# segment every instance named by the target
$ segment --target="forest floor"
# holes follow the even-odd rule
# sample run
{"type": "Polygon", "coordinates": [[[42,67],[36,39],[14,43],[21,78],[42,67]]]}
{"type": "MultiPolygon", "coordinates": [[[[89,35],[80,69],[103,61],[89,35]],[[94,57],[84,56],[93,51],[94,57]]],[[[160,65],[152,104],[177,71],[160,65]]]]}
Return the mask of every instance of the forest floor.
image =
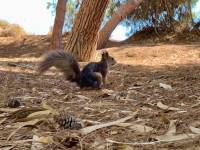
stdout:
{"type": "Polygon", "coordinates": [[[175,43],[171,44],[167,43],[140,43],[119,45],[116,47],[108,48],[110,55],[114,57],[118,63],[110,69],[106,86],[100,90],[80,90],[75,84],[65,81],[61,73],[53,68],[43,75],[38,76],[36,72],[37,66],[40,59],[40,55],[46,51],[50,40],[43,36],[33,36],[28,38],[16,40],[11,38],[0,38],[0,149],[5,150],[29,149],[33,150],[38,149],[96,149],[107,150],[157,149],[161,150],[172,149],[200,150],[200,42],[175,43]],[[76,129],[63,129],[56,124],[53,115],[51,115],[63,111],[71,117],[71,126],[82,121],[86,127],[95,126],[94,131],[89,132],[90,128],[76,129]],[[17,108],[8,108],[7,103],[12,100],[20,100],[21,106],[17,108]],[[98,126],[100,124],[106,127],[98,126]]]}

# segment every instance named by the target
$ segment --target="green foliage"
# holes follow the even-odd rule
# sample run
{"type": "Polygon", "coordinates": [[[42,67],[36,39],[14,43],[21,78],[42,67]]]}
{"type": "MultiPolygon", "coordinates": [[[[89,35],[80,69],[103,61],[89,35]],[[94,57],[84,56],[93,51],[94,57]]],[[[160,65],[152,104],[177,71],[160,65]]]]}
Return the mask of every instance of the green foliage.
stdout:
{"type": "Polygon", "coordinates": [[[128,26],[131,28],[128,33],[134,33],[143,29],[143,28],[154,27],[161,29],[162,31],[164,30],[168,31],[170,30],[174,32],[176,31],[176,27],[180,26],[184,26],[184,28],[190,28],[193,24],[193,20],[192,7],[194,7],[198,1],[199,0],[153,0],[147,1],[149,0],[144,0],[144,1],[138,8],[133,11],[131,15],[126,18],[123,23],[124,26],[128,26]]]}
{"type": "Polygon", "coordinates": [[[110,18],[117,9],[121,4],[121,1],[119,0],[109,0],[109,4],[107,9],[106,12],[105,16],[106,18],[110,18]]]}

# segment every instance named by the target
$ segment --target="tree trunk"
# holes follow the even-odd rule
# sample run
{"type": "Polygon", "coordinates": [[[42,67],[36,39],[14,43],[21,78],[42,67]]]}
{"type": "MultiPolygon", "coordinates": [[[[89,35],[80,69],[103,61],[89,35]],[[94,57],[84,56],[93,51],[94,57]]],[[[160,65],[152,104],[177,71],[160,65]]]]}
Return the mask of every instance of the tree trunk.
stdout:
{"type": "Polygon", "coordinates": [[[107,22],[100,32],[99,37],[98,43],[97,45],[97,49],[99,49],[104,48],[107,41],[108,41],[111,34],[116,27],[124,18],[132,13],[132,11],[144,0],[128,0],[128,2],[124,4],[121,5],[116,12],[112,15],[111,19],[107,22]]]}
{"type": "Polygon", "coordinates": [[[66,7],[67,0],[58,0],[56,8],[56,15],[55,17],[53,29],[51,42],[50,49],[61,49],[62,33],[63,26],[65,17],[66,7]]]}
{"type": "Polygon", "coordinates": [[[106,9],[109,0],[83,0],[80,9],[75,19],[73,27],[66,44],[65,49],[66,50],[74,55],[77,60],[82,61],[88,61],[92,58],[97,46],[98,34],[99,29],[104,16],[104,13],[106,9]]]}
{"type": "Polygon", "coordinates": [[[189,0],[187,1],[188,5],[189,13],[191,21],[192,26],[194,26],[194,22],[193,18],[192,9],[191,2],[192,4],[191,0],[189,0]]]}

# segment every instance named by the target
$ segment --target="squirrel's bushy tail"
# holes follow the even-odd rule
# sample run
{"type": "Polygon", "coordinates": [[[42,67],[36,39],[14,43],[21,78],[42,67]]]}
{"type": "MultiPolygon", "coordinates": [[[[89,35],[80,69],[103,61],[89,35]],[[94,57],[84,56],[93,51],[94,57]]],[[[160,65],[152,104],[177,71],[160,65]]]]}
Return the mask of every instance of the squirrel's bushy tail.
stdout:
{"type": "Polygon", "coordinates": [[[54,50],[56,51],[52,51],[46,54],[45,55],[43,59],[40,63],[38,69],[38,73],[41,74],[48,70],[50,68],[54,66],[55,67],[65,74],[65,75],[68,80],[77,81],[79,80],[80,76],[80,68],[78,63],[73,56],[69,53],[65,52],[62,50],[54,50]]]}

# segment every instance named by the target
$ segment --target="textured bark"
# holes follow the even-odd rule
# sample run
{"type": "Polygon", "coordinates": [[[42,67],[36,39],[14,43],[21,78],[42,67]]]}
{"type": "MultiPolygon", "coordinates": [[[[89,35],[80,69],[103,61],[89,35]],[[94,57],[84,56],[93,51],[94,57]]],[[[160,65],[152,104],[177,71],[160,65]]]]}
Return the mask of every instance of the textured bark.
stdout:
{"type": "Polygon", "coordinates": [[[65,17],[66,7],[67,0],[58,0],[56,8],[56,15],[55,17],[53,29],[51,42],[50,49],[61,49],[62,33],[63,26],[65,17]]]}
{"type": "Polygon", "coordinates": [[[111,19],[107,22],[100,32],[99,37],[98,43],[97,45],[97,49],[99,49],[104,48],[107,42],[108,41],[111,34],[116,27],[124,18],[132,13],[135,8],[140,5],[143,0],[128,0],[128,2],[124,4],[121,5],[116,12],[112,15],[111,19]]]}
{"type": "Polygon", "coordinates": [[[84,0],[81,5],[80,9],[75,19],[73,27],[66,44],[65,49],[66,50],[73,54],[77,60],[82,61],[88,61],[92,58],[97,46],[98,34],[99,29],[104,16],[105,11],[109,0],[84,0]]]}

